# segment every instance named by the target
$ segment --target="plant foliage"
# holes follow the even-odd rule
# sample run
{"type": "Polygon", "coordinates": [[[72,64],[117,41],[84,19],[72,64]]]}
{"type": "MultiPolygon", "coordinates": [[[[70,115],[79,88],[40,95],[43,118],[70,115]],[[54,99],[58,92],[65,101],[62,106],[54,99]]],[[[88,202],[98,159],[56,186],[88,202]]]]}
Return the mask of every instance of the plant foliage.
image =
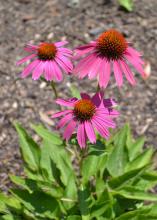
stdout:
{"type": "Polygon", "coordinates": [[[132,138],[129,125],[125,125],[122,129],[113,135],[108,142],[100,138],[95,145],[88,144],[88,154],[81,155],[83,159],[82,161],[78,155],[73,155],[76,143],[72,141],[71,149],[65,148],[65,144],[58,135],[49,131],[41,125],[32,125],[33,130],[40,136],[41,140],[40,145],[36,143],[21,125],[16,124],[16,129],[19,135],[21,153],[23,158],[24,163],[25,177],[11,176],[10,178],[16,187],[10,190],[10,195],[0,194],[0,220],[38,220],[49,219],[86,220],[90,219],[97,220],[157,220],[157,196],[152,193],[152,189],[157,183],[157,173],[154,166],[151,161],[155,152],[152,147],[144,148],[144,139],[142,136],[136,140],[132,138]],[[80,170],[77,170],[77,162],[80,163],[80,170]]]}

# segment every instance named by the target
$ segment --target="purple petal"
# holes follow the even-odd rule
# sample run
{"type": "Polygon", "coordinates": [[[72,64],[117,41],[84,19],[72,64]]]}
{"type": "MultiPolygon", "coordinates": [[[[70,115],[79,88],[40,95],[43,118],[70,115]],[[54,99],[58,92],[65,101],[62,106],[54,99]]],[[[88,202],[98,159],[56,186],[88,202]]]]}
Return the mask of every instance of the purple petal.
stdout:
{"type": "Polygon", "coordinates": [[[123,83],[123,78],[121,68],[118,61],[114,61],[113,64],[114,73],[116,81],[118,86],[121,87],[123,83]]]}
{"type": "Polygon", "coordinates": [[[39,63],[33,71],[32,78],[34,80],[40,79],[39,78],[42,74],[43,72],[44,64],[41,60],[39,63]]]}
{"type": "Polygon", "coordinates": [[[132,47],[128,47],[126,52],[127,52],[133,56],[137,56],[138,57],[142,56],[142,54],[133,48],[132,47]]]}
{"type": "Polygon", "coordinates": [[[88,74],[89,79],[92,79],[96,77],[99,72],[99,70],[101,66],[102,62],[103,64],[103,59],[102,59],[98,57],[97,58],[90,67],[90,69],[88,73],[88,74]]]}
{"type": "Polygon", "coordinates": [[[80,148],[85,148],[86,144],[86,136],[85,132],[84,123],[82,123],[78,125],[77,135],[77,139],[80,146],[80,148]]]}
{"type": "Polygon", "coordinates": [[[58,81],[62,81],[63,80],[63,76],[61,71],[59,67],[55,61],[51,61],[51,66],[54,72],[54,76],[57,82],[58,81]]]}
{"type": "Polygon", "coordinates": [[[80,94],[82,99],[89,99],[90,100],[91,99],[89,95],[85,93],[82,93],[80,94]]]}
{"type": "Polygon", "coordinates": [[[100,106],[103,100],[104,93],[102,90],[101,92],[97,92],[92,98],[93,99],[91,99],[94,104],[98,107],[100,106]]]}
{"type": "Polygon", "coordinates": [[[99,123],[103,123],[105,127],[115,128],[116,126],[115,122],[112,120],[111,119],[110,117],[109,119],[110,115],[108,118],[104,118],[103,115],[104,114],[98,114],[94,116],[94,119],[98,121],[99,123]]]}
{"type": "Polygon", "coordinates": [[[100,70],[99,77],[99,83],[100,87],[102,87],[106,88],[108,84],[110,77],[111,70],[110,69],[110,62],[109,62],[106,60],[104,60],[100,70]]]}
{"type": "Polygon", "coordinates": [[[104,107],[108,108],[115,107],[117,106],[117,102],[113,99],[104,99],[103,102],[104,107]]]}
{"type": "Polygon", "coordinates": [[[96,136],[92,125],[91,122],[87,121],[85,121],[85,129],[87,136],[91,143],[96,143],[96,136]]]}
{"type": "Polygon", "coordinates": [[[70,138],[72,134],[75,129],[76,125],[76,121],[72,120],[71,119],[70,123],[69,123],[64,131],[63,138],[67,140],[67,142],[70,138]]]}
{"type": "Polygon", "coordinates": [[[58,59],[59,59],[68,67],[70,71],[73,69],[73,65],[70,60],[66,57],[62,55],[57,55],[58,59]]]}
{"type": "Polygon", "coordinates": [[[72,113],[72,110],[66,110],[62,111],[55,113],[51,116],[51,118],[55,118],[65,115],[69,113],[72,113]]]}
{"type": "Polygon", "coordinates": [[[22,59],[18,61],[17,62],[16,64],[17,66],[35,57],[36,55],[37,54],[32,54],[28,56],[27,56],[22,59]]]}
{"type": "MultiPolygon", "coordinates": [[[[95,59],[96,58],[95,54],[91,54],[81,60],[75,67],[73,70],[74,75],[75,74],[79,74],[78,73],[83,70],[87,70],[91,65],[95,59]]],[[[87,76],[87,71],[86,74],[87,76]]],[[[81,78],[83,78],[82,76],[81,78]]]]}
{"type": "Polygon", "coordinates": [[[45,69],[44,67],[45,71],[45,74],[44,72],[45,78],[47,81],[51,81],[56,79],[55,73],[52,63],[52,61],[46,61],[45,64],[45,69]]]}
{"type": "Polygon", "coordinates": [[[96,112],[98,113],[96,114],[103,114],[103,118],[104,116],[105,118],[110,116],[111,117],[118,117],[120,113],[116,110],[114,109],[109,109],[105,108],[107,109],[103,108],[98,108],[96,112]]]}
{"type": "Polygon", "coordinates": [[[95,119],[93,118],[91,121],[93,125],[96,129],[100,135],[106,139],[110,138],[109,137],[109,132],[108,131],[103,124],[104,123],[101,123],[95,119]]]}
{"type": "Polygon", "coordinates": [[[73,50],[77,52],[79,49],[79,51],[84,50],[89,48],[94,47],[96,46],[96,42],[93,41],[93,42],[88,43],[90,44],[86,44],[82,46],[80,46],[74,49],[76,50],[73,50]]]}
{"type": "Polygon", "coordinates": [[[127,79],[130,83],[131,85],[135,85],[136,83],[135,79],[134,78],[133,74],[127,64],[123,61],[120,62],[120,63],[123,71],[127,79]]]}
{"type": "Polygon", "coordinates": [[[125,54],[125,58],[130,62],[139,73],[143,76],[145,75],[142,65],[139,59],[137,59],[128,54],[125,54]]]}
{"type": "Polygon", "coordinates": [[[56,42],[55,45],[56,47],[60,47],[64,45],[68,44],[68,41],[59,41],[61,42],[56,42]]]}
{"type": "Polygon", "coordinates": [[[69,114],[68,114],[62,118],[59,122],[57,126],[57,128],[62,128],[73,118],[73,114],[71,113],[69,114]]]}
{"type": "Polygon", "coordinates": [[[21,77],[24,78],[28,76],[32,71],[39,63],[40,62],[37,58],[37,60],[32,61],[23,71],[21,74],[21,77]]]}
{"type": "Polygon", "coordinates": [[[56,103],[63,106],[74,107],[75,103],[79,100],[76,98],[72,98],[74,99],[67,99],[69,100],[62,99],[58,99],[57,98],[56,103]]]}
{"type": "Polygon", "coordinates": [[[62,61],[59,57],[56,57],[55,60],[60,67],[67,73],[71,72],[71,70],[67,64],[62,61]]]}

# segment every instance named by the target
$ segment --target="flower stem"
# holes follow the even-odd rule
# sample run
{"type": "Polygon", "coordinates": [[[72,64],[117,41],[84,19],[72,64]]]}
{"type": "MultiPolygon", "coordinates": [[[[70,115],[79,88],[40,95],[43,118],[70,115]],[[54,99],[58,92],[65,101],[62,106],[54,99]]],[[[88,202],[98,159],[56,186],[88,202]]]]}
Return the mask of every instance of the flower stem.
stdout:
{"type": "Polygon", "coordinates": [[[54,93],[56,100],[58,98],[58,94],[56,89],[54,81],[51,81],[51,87],[54,93]]]}
{"type": "Polygon", "coordinates": [[[99,85],[99,83],[97,87],[97,91],[98,93],[101,89],[99,85]]]}

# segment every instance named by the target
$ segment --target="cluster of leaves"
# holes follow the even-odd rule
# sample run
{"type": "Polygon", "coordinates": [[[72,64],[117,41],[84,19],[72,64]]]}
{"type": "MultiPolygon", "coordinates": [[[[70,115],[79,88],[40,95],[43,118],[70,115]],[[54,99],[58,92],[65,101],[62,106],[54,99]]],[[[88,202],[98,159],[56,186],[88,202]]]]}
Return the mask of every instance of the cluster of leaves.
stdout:
{"type": "MultiPolygon", "coordinates": [[[[32,128],[41,138],[40,146],[35,142],[19,124],[15,124],[19,135],[21,152],[24,162],[24,168],[26,177],[11,176],[11,181],[19,187],[10,190],[10,196],[0,193],[0,219],[7,220],[36,220],[49,219],[86,220],[90,219],[97,220],[157,220],[157,196],[151,192],[152,188],[157,184],[157,173],[154,168],[152,162],[152,158],[154,151],[152,147],[143,150],[144,138],[140,138],[136,140],[132,138],[129,126],[126,125],[108,141],[100,138],[96,145],[89,145],[89,152],[81,161],[81,167],[77,175],[74,169],[76,165],[72,165],[70,152],[64,147],[64,143],[57,134],[52,133],[41,125],[33,125],[32,128]]],[[[74,139],[71,143],[75,144],[74,139]]],[[[72,145],[71,150],[74,150],[72,145]]]]}

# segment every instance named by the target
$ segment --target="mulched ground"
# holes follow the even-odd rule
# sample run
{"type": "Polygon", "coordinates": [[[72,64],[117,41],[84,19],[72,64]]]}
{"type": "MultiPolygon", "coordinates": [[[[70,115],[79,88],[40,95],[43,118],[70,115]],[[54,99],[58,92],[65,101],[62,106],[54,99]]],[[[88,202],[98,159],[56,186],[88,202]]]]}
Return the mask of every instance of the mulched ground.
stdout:
{"type": "MultiPolygon", "coordinates": [[[[41,0],[0,0],[0,22],[1,32],[0,43],[1,47],[0,54],[0,148],[0,188],[6,191],[9,184],[8,174],[21,173],[21,161],[19,151],[17,135],[13,127],[12,122],[16,120],[20,122],[28,128],[30,123],[36,123],[43,120],[43,116],[42,112],[55,108],[53,101],[53,95],[50,88],[47,88],[43,82],[33,81],[29,78],[16,81],[23,67],[16,67],[14,63],[24,55],[22,49],[25,43],[29,41],[37,43],[41,41],[51,40],[56,41],[67,39],[70,41],[69,48],[89,41],[108,28],[115,28],[122,32],[128,40],[132,42],[135,47],[143,52],[145,60],[150,61],[152,70],[151,77],[146,82],[137,76],[138,84],[136,87],[130,87],[126,82],[124,87],[119,91],[116,87],[114,81],[106,93],[107,96],[113,95],[119,101],[121,110],[121,116],[118,121],[119,127],[127,121],[131,123],[135,135],[147,135],[147,144],[153,144],[156,148],[157,138],[157,77],[156,73],[157,67],[156,57],[157,53],[157,15],[156,11],[157,7],[157,0],[135,0],[135,5],[133,13],[127,13],[119,7],[116,0],[49,0],[45,1],[41,0]]],[[[80,82],[76,79],[71,77],[69,81],[79,86],[80,90],[92,92],[97,84],[93,81],[84,80],[80,82]]],[[[66,89],[67,77],[61,85],[59,85],[60,94],[68,95],[68,90],[66,89]]]]}

